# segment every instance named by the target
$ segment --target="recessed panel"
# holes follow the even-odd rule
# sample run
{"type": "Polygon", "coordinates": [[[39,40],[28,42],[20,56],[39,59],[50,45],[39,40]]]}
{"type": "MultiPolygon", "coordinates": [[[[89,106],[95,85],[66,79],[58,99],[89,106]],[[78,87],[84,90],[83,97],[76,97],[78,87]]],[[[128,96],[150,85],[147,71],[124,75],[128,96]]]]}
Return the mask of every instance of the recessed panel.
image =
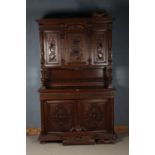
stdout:
{"type": "Polygon", "coordinates": [[[44,51],[45,65],[48,66],[54,66],[59,65],[60,57],[59,42],[59,32],[45,31],[44,34],[44,51]]]}

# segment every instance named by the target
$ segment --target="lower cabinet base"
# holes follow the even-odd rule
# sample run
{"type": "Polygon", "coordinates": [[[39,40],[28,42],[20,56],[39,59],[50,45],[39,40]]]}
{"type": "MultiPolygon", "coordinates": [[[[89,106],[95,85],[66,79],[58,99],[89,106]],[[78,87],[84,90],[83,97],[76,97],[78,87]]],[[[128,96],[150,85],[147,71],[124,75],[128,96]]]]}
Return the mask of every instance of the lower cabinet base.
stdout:
{"type": "Polygon", "coordinates": [[[40,134],[39,139],[40,143],[53,142],[59,142],[59,141],[63,143],[63,145],[80,145],[97,144],[112,144],[116,142],[117,136],[114,132],[114,134],[112,133],[97,132],[93,131],[95,132],[72,132],[56,133],[40,134]]]}
{"type": "Polygon", "coordinates": [[[45,89],[40,92],[41,106],[41,125],[42,123],[41,134],[39,138],[41,143],[50,142],[54,142],[58,141],[63,143],[64,145],[89,144],[93,144],[100,143],[104,144],[115,143],[116,139],[116,135],[114,132],[114,89],[108,89],[91,89],[65,90],[61,89],[56,91],[57,90],[51,90],[45,89]]]}

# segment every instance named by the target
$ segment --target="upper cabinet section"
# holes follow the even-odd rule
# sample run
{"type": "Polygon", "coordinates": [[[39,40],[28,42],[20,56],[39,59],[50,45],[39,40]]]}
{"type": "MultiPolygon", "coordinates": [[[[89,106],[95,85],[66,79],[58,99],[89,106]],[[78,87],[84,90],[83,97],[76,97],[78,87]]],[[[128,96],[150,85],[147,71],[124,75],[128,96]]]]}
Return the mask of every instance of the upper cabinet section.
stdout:
{"type": "Polygon", "coordinates": [[[48,67],[83,66],[90,66],[109,65],[111,62],[111,22],[112,24],[111,18],[104,13],[100,14],[96,14],[92,17],[74,18],[58,18],[46,19],[38,20],[40,33],[41,49],[41,65],[48,67]]]}

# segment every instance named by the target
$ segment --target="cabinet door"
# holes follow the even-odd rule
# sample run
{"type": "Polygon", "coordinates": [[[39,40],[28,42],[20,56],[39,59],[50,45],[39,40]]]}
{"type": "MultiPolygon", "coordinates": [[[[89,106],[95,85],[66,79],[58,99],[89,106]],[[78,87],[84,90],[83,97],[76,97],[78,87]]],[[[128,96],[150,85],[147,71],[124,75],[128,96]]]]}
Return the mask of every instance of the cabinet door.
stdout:
{"type": "Polygon", "coordinates": [[[80,112],[79,117],[79,121],[82,127],[89,131],[102,130],[106,130],[104,131],[112,129],[113,123],[112,112],[111,101],[110,103],[108,99],[98,99],[96,100],[83,100],[79,101],[79,110],[80,112]]]}
{"type": "Polygon", "coordinates": [[[81,25],[77,23],[73,23],[75,24],[68,25],[66,29],[65,44],[65,49],[64,58],[67,66],[68,65],[87,65],[90,56],[89,41],[88,32],[86,30],[85,26],[81,25]]]}
{"type": "Polygon", "coordinates": [[[45,105],[45,124],[46,132],[61,132],[70,130],[74,125],[74,120],[75,118],[74,113],[75,115],[74,106],[74,101],[70,100],[56,100],[52,101],[46,101],[44,107],[45,105]]]}
{"type": "Polygon", "coordinates": [[[95,31],[93,32],[92,51],[92,61],[93,65],[107,65],[108,63],[108,35],[107,31],[95,31]]]}
{"type": "Polygon", "coordinates": [[[43,34],[43,42],[44,40],[43,46],[44,54],[45,66],[59,66],[60,64],[60,56],[61,58],[60,52],[61,54],[60,49],[60,32],[58,31],[53,31],[47,30],[49,31],[44,31],[43,34]]]}

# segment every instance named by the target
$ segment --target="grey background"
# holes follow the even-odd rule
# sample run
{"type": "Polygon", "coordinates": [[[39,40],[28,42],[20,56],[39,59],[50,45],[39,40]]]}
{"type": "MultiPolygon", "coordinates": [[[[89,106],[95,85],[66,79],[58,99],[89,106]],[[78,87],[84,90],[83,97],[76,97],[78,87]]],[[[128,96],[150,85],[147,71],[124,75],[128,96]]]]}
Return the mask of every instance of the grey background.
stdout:
{"type": "Polygon", "coordinates": [[[27,123],[27,128],[32,127],[40,127],[40,110],[39,95],[38,90],[40,86],[40,57],[39,52],[40,52],[38,27],[35,19],[40,19],[50,12],[55,14],[68,12],[75,13],[86,11],[106,10],[115,20],[113,23],[113,40],[112,38],[113,43],[112,47],[113,57],[113,85],[117,90],[115,104],[115,125],[128,125],[129,121],[129,7],[128,0],[27,0],[27,11],[26,28],[27,54],[26,56],[27,60],[26,79],[27,85],[27,99],[26,113],[27,123]]]}

